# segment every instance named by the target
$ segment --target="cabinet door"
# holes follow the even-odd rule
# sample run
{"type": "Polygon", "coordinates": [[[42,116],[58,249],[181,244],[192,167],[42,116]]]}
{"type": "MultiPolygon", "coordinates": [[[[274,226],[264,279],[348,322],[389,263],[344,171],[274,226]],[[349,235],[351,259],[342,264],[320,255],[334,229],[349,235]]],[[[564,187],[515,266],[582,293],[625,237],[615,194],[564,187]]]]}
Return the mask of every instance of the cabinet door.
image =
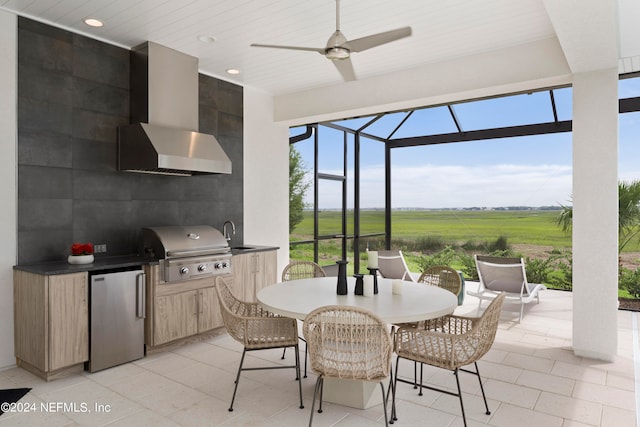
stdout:
{"type": "Polygon", "coordinates": [[[257,302],[256,293],[264,287],[277,282],[277,251],[265,251],[236,255],[232,258],[233,282],[234,282],[232,292],[239,298],[249,302],[257,302]]]}
{"type": "Polygon", "coordinates": [[[254,287],[254,275],[253,271],[254,267],[253,258],[254,253],[247,253],[249,254],[233,255],[232,260],[233,282],[231,290],[235,297],[241,300],[248,301],[254,301],[254,295],[253,291],[254,287]]]}
{"type": "Polygon", "coordinates": [[[198,332],[198,291],[194,290],[176,294],[156,297],[154,315],[154,322],[155,326],[154,337],[154,344],[157,345],[195,334],[198,332]]]}
{"type": "Polygon", "coordinates": [[[256,267],[254,293],[254,299],[260,290],[267,286],[274,284],[278,281],[277,276],[277,251],[267,251],[256,253],[256,267]]]}
{"type": "Polygon", "coordinates": [[[223,323],[216,291],[214,287],[211,287],[198,290],[199,296],[199,307],[198,328],[198,332],[204,332],[224,325],[223,323]]]}
{"type": "Polygon", "coordinates": [[[87,361],[89,344],[88,338],[89,332],[88,307],[88,273],[79,273],[49,276],[49,283],[49,372],[68,366],[87,361]]]}

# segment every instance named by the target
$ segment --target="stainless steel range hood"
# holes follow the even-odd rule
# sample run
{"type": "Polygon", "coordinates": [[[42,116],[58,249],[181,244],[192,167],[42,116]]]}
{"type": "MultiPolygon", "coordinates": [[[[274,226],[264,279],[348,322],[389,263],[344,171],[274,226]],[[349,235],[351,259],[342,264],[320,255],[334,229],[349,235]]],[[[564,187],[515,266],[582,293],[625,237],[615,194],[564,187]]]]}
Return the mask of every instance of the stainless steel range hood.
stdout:
{"type": "Polygon", "coordinates": [[[131,50],[131,93],[130,104],[131,124],[119,127],[119,170],[136,172],[178,175],[186,175],[220,173],[230,174],[232,170],[231,161],[213,135],[198,133],[198,59],[152,42],[146,42],[131,50]]]}

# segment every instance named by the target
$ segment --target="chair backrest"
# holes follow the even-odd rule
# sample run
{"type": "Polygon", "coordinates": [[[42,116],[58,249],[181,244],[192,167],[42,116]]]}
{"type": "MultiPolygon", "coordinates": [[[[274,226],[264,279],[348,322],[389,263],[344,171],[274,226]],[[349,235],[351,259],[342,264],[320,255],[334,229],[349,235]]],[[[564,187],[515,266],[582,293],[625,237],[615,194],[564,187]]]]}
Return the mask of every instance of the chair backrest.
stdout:
{"type": "Polygon", "coordinates": [[[494,298],[478,320],[474,322],[473,333],[478,339],[473,339],[472,341],[477,343],[474,353],[474,359],[476,360],[480,358],[489,351],[494,341],[500,317],[501,310],[506,294],[501,292],[496,298],[494,298]]]}
{"type": "Polygon", "coordinates": [[[495,257],[475,255],[474,257],[481,285],[490,290],[499,291],[515,294],[520,294],[524,296],[529,294],[529,289],[526,277],[524,262],[522,258],[495,257]]]}
{"type": "Polygon", "coordinates": [[[440,287],[449,291],[457,296],[461,292],[462,286],[462,280],[459,273],[453,268],[446,266],[439,265],[430,267],[422,273],[417,283],[423,283],[440,287]]]}
{"type": "Polygon", "coordinates": [[[384,251],[378,251],[378,270],[382,277],[392,279],[400,279],[410,281],[415,281],[411,275],[401,250],[386,250],[384,251]]]}
{"type": "Polygon", "coordinates": [[[224,280],[219,277],[216,281],[216,291],[224,325],[231,337],[241,342],[244,342],[246,333],[244,329],[245,325],[243,318],[250,315],[247,308],[247,304],[235,297],[224,280]]]}
{"type": "Polygon", "coordinates": [[[327,277],[324,271],[317,263],[310,261],[292,261],[283,269],[282,276],[282,282],[293,280],[320,277],[327,277]]]}
{"type": "Polygon", "coordinates": [[[392,340],[386,324],[375,314],[365,309],[349,306],[324,306],[313,311],[306,316],[303,325],[303,332],[306,340],[311,367],[316,372],[328,377],[364,380],[381,380],[390,374],[393,349],[392,340]]]}

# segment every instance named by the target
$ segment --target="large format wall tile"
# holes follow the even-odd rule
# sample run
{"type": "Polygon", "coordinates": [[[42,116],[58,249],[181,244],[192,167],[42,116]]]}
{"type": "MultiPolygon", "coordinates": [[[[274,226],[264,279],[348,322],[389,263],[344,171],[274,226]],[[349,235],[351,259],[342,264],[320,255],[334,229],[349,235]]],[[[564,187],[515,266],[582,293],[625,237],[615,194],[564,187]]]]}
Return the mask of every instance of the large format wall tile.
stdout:
{"type": "Polygon", "coordinates": [[[228,218],[236,223],[237,233],[233,241],[242,242],[242,168],[243,144],[242,119],[243,92],[241,87],[199,74],[199,131],[215,135],[233,162],[233,174],[181,177],[120,172],[117,165],[118,127],[129,123],[129,51],[121,48],[21,17],[18,22],[18,264],[66,259],[71,244],[76,241],[107,245],[108,256],[137,253],[141,227],[149,226],[208,224],[219,228],[228,218]]]}

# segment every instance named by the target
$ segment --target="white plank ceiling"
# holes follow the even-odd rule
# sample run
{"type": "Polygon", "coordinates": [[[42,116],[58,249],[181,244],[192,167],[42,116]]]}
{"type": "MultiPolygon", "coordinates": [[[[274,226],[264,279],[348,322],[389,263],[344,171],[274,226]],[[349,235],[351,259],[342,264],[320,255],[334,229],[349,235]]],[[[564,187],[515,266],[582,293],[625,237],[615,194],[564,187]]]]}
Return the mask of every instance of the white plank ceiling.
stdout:
{"type": "MultiPolygon", "coordinates": [[[[330,61],[317,53],[249,47],[254,43],[323,47],[335,28],[335,0],[4,0],[0,0],[0,8],[117,45],[130,48],[148,40],[153,41],[199,58],[200,71],[242,85],[248,85],[275,95],[341,83],[341,77],[330,61]],[[91,28],[82,22],[89,16],[104,21],[102,28],[91,28]],[[207,44],[198,40],[198,36],[212,36],[216,42],[207,44]],[[225,73],[228,68],[240,69],[241,73],[235,77],[225,73]]],[[[509,47],[557,36],[542,0],[342,0],[341,5],[341,29],[349,40],[405,26],[412,26],[413,36],[352,55],[356,76],[361,79],[467,55],[509,47]]],[[[633,65],[639,53],[637,31],[638,25],[626,15],[620,22],[635,30],[619,33],[636,42],[619,41],[627,57],[620,59],[621,65],[628,64],[626,71],[639,70],[633,65]]],[[[637,1],[619,0],[620,5],[638,12],[637,1]]]]}

